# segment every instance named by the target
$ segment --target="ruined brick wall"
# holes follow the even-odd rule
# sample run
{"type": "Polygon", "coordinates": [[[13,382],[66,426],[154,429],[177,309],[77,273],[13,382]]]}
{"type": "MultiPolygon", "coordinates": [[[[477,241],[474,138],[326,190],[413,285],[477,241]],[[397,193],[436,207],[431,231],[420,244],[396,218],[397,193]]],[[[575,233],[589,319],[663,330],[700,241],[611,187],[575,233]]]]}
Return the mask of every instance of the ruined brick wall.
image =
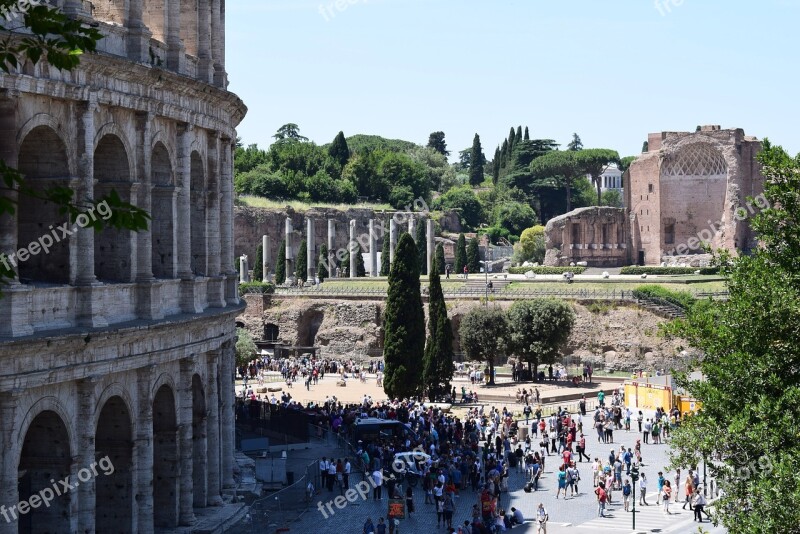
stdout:
{"type": "Polygon", "coordinates": [[[567,266],[574,262],[587,262],[588,266],[605,267],[624,266],[628,261],[628,252],[627,223],[624,209],[607,207],[587,207],[577,209],[548,221],[545,229],[546,253],[544,264],[548,266],[567,266]]]}

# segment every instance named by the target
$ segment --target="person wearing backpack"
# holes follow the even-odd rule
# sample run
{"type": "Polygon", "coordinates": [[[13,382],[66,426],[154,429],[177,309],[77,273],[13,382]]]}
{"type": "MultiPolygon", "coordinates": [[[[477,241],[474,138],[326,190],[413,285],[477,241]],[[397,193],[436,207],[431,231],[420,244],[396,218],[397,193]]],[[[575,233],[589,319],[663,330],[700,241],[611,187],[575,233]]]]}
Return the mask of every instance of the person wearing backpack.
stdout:
{"type": "Polygon", "coordinates": [[[632,492],[632,488],[629,480],[625,478],[624,484],[622,489],[624,509],[627,513],[629,510],[629,505],[632,492]]]}

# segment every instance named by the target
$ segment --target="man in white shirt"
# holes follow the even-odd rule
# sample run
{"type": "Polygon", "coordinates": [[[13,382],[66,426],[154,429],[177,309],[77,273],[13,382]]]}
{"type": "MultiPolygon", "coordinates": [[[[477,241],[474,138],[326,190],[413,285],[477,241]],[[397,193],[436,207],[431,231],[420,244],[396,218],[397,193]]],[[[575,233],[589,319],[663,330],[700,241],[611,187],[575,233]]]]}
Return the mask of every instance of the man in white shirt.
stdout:
{"type": "Polygon", "coordinates": [[[344,490],[349,489],[349,476],[351,472],[351,464],[348,458],[346,458],[344,467],[343,476],[343,482],[344,490]]]}
{"type": "Polygon", "coordinates": [[[383,474],[381,470],[376,469],[372,474],[372,483],[374,487],[373,494],[373,500],[381,500],[382,487],[383,479],[383,474]]]}

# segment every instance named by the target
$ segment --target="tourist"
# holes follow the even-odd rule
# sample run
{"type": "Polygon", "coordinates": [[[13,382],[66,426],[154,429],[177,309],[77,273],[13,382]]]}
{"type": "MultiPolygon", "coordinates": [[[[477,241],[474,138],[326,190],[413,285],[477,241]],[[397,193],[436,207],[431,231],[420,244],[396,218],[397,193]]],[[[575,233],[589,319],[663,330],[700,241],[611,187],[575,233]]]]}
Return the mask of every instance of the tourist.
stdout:
{"type": "Polygon", "coordinates": [[[363,534],[375,534],[375,528],[374,526],[371,518],[367,518],[363,528],[363,534]]]}
{"type": "Polygon", "coordinates": [[[412,487],[409,484],[406,489],[406,505],[407,511],[409,518],[415,510],[414,508],[413,491],[412,487]]]}
{"type": "Polygon", "coordinates": [[[663,494],[663,489],[665,485],[665,479],[662,472],[659,471],[657,481],[657,492],[656,505],[659,505],[661,498],[663,494]]]}
{"type": "Polygon", "coordinates": [[[520,524],[519,525],[524,524],[524,517],[521,511],[515,508],[516,507],[511,507],[511,521],[512,525],[520,524]]]}
{"type": "Polygon", "coordinates": [[[376,468],[372,474],[372,483],[374,487],[373,494],[373,500],[381,500],[382,494],[383,475],[382,470],[376,468]]]}
{"type": "Polygon", "coordinates": [[[697,487],[694,492],[693,500],[694,520],[703,523],[702,515],[704,511],[704,508],[707,503],[704,496],[697,487]]]}
{"type": "Polygon", "coordinates": [[[566,499],[566,495],[567,475],[563,465],[559,468],[558,479],[558,483],[556,497],[556,500],[561,492],[563,488],[564,491],[564,496],[566,499]]]}
{"type": "Polygon", "coordinates": [[[664,481],[664,486],[662,490],[663,496],[662,500],[663,502],[663,510],[667,515],[671,514],[669,508],[670,500],[672,496],[672,490],[670,481],[664,481]]]}
{"type": "Polygon", "coordinates": [[[639,481],[640,491],[640,505],[647,506],[649,505],[646,501],[647,481],[645,473],[641,472],[639,481]]]}
{"type": "Polygon", "coordinates": [[[632,490],[632,488],[629,480],[625,478],[624,484],[622,489],[624,510],[627,512],[629,511],[629,506],[632,490]]]}
{"type": "Polygon", "coordinates": [[[374,534],[386,534],[387,531],[385,522],[383,517],[380,517],[378,523],[376,527],[376,533],[374,534]]]}
{"type": "Polygon", "coordinates": [[[467,280],[468,278],[469,270],[467,265],[465,265],[463,269],[464,279],[467,280]]]}
{"type": "Polygon", "coordinates": [[[547,534],[547,523],[549,519],[549,515],[544,507],[543,503],[540,502],[537,508],[536,513],[536,517],[538,525],[537,530],[537,534],[547,534]]]}
{"type": "Polygon", "coordinates": [[[444,516],[443,520],[447,528],[452,528],[452,521],[455,510],[455,506],[452,492],[448,492],[445,496],[442,507],[443,509],[444,516]]]}
{"type": "Polygon", "coordinates": [[[598,487],[594,490],[597,498],[598,508],[598,517],[605,517],[604,513],[606,504],[607,496],[603,483],[599,483],[598,487]]]}
{"type": "Polygon", "coordinates": [[[693,510],[692,505],[692,498],[695,492],[694,483],[690,473],[690,475],[686,477],[685,488],[685,500],[682,509],[686,509],[687,503],[691,512],[693,510]]]}

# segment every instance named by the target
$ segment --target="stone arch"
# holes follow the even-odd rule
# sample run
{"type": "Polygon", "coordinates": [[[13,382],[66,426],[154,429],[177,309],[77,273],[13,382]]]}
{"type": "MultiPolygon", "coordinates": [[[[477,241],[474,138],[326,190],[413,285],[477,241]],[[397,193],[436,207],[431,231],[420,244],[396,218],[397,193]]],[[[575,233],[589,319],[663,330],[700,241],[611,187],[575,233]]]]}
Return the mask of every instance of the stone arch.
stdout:
{"type": "Polygon", "coordinates": [[[175,278],[177,270],[177,241],[175,237],[176,201],[175,178],[171,159],[166,147],[161,141],[157,141],[152,149],[151,165],[152,201],[151,199],[152,265],[153,275],[158,278],[175,278]]]}
{"type": "Polygon", "coordinates": [[[178,525],[179,513],[179,478],[178,429],[175,397],[173,388],[164,383],[158,389],[153,398],[153,502],[158,503],[154,508],[154,527],[174,528],[178,525]]]}
{"type": "Polygon", "coordinates": [[[184,45],[185,51],[188,55],[194,56],[198,56],[199,34],[198,30],[199,24],[199,12],[198,8],[199,0],[173,0],[180,1],[180,35],[184,45]]]}
{"type": "Polygon", "coordinates": [[[191,232],[191,270],[196,275],[203,276],[207,274],[208,256],[207,229],[207,203],[206,174],[202,158],[199,152],[193,151],[190,157],[190,186],[191,232]]]}
{"type": "Polygon", "coordinates": [[[95,0],[92,4],[92,15],[96,20],[112,24],[123,26],[127,23],[129,3],[127,0],[95,0]]]}
{"type": "Polygon", "coordinates": [[[266,323],[264,326],[264,330],[263,339],[266,341],[278,341],[280,332],[278,325],[271,323],[266,323]]]}
{"type": "MultiPolygon", "coordinates": [[[[61,480],[70,475],[73,449],[70,444],[70,434],[64,418],[56,411],[45,409],[32,418],[23,435],[22,448],[18,464],[19,478],[19,502],[27,501],[45,488],[52,488],[53,482],[61,480]]],[[[19,516],[18,532],[37,534],[71,532],[71,493],[66,492],[54,497],[48,506],[33,508],[26,514],[19,516]]]]}
{"type": "Polygon", "coordinates": [[[144,23],[150,31],[153,39],[164,43],[166,42],[167,12],[167,0],[143,0],[143,9],[142,14],[144,23]]]}
{"type": "Polygon", "coordinates": [[[103,404],[98,415],[95,438],[95,451],[97,466],[97,475],[95,479],[95,522],[97,532],[108,532],[133,533],[133,438],[134,434],[130,406],[120,395],[114,395],[103,404]]]}
{"type": "Polygon", "coordinates": [[[193,498],[195,507],[205,507],[207,503],[207,443],[206,439],[207,429],[207,410],[204,387],[202,379],[197,373],[192,376],[192,433],[193,455],[193,498]]]}
{"type": "MultiPolygon", "coordinates": [[[[60,213],[57,205],[24,195],[19,196],[17,241],[18,247],[27,247],[32,243],[39,242],[40,254],[32,254],[24,261],[19,262],[17,268],[21,282],[45,282],[66,284],[71,281],[71,263],[70,236],[64,237],[59,227],[68,222],[68,217],[60,213]],[[41,246],[48,241],[52,242],[46,253],[41,246]]],[[[27,179],[30,186],[37,192],[49,187],[70,185],[70,173],[67,147],[62,136],[50,123],[50,117],[40,116],[37,121],[31,120],[23,128],[18,157],[18,169],[27,179]]]]}
{"type": "MultiPolygon", "coordinates": [[[[100,138],[96,145],[94,156],[94,176],[95,180],[94,197],[99,198],[115,190],[124,202],[131,202],[133,174],[130,167],[130,154],[121,138],[113,133],[107,133],[100,138]]],[[[118,282],[129,282],[133,280],[134,274],[133,247],[133,232],[106,228],[95,234],[94,245],[95,273],[99,280],[118,282]]]]}

